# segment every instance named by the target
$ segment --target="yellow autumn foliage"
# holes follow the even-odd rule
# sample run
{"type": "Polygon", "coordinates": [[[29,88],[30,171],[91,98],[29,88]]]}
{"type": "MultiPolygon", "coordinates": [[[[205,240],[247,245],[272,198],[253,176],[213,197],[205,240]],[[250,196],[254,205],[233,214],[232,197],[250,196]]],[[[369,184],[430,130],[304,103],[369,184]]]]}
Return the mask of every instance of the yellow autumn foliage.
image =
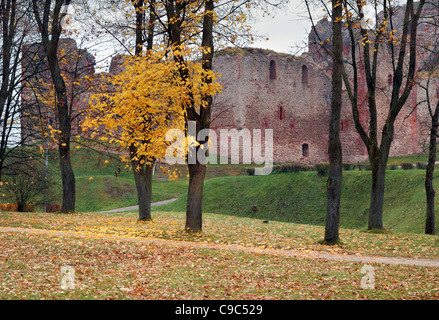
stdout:
{"type": "MultiPolygon", "coordinates": [[[[166,48],[156,46],[155,50],[149,52],[148,56],[126,57],[123,67],[123,71],[118,75],[110,76],[103,82],[98,91],[91,96],[89,109],[83,125],[84,130],[92,131],[92,137],[98,137],[111,143],[116,143],[125,148],[133,144],[137,150],[137,158],[153,159],[163,157],[167,148],[171,142],[165,140],[166,132],[171,129],[185,130],[185,111],[187,107],[194,105],[203,109],[205,101],[204,96],[217,94],[220,90],[220,86],[218,82],[206,83],[206,79],[215,80],[217,76],[211,71],[202,70],[201,61],[193,61],[186,64],[191,76],[187,79],[182,79],[178,72],[178,67],[171,54],[166,54],[166,48]]],[[[179,49],[180,54],[193,56],[194,52],[183,48],[179,49]]]]}

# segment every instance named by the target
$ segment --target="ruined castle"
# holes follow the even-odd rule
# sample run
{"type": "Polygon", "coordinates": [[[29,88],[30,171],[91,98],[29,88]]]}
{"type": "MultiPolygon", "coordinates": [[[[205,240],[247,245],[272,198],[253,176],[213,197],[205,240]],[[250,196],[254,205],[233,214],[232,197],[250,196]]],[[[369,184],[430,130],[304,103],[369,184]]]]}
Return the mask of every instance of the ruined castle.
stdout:
{"type": "MultiPolygon", "coordinates": [[[[323,18],[309,33],[308,42],[308,51],[299,56],[277,53],[273,51],[249,48],[224,50],[216,55],[213,64],[214,70],[222,75],[220,79],[224,91],[214,99],[212,129],[227,128],[247,129],[268,128],[273,129],[274,144],[273,148],[274,162],[293,162],[312,163],[328,161],[327,149],[331,102],[331,58],[322,47],[322,38],[327,49],[331,49],[328,39],[332,38],[331,22],[323,18]]],[[[420,153],[424,151],[429,127],[431,120],[424,102],[426,94],[420,87],[414,86],[406,103],[395,122],[395,131],[390,156],[400,156],[420,153]]],[[[340,127],[344,162],[366,161],[369,157],[366,148],[355,128],[350,100],[344,91],[340,127]]],[[[380,134],[388,113],[393,79],[393,73],[390,47],[384,43],[379,50],[377,72],[377,100],[378,130],[380,134]]],[[[430,23],[419,25],[418,34],[417,69],[421,71],[439,59],[439,29],[430,23]]],[[[369,111],[367,104],[367,91],[363,60],[359,56],[359,71],[358,88],[360,120],[364,128],[368,128],[369,111]]],[[[351,46],[348,33],[344,29],[343,40],[343,56],[349,61],[351,46]]],[[[398,34],[402,31],[403,9],[395,12],[393,22],[398,34]]],[[[430,97],[434,102],[439,96],[439,91],[436,87],[430,89],[430,97]]],[[[424,10],[426,16],[433,16],[431,10],[437,10],[436,7],[425,5],[424,10]]],[[[424,85],[427,80],[420,77],[415,78],[424,85]]]]}
{"type": "MultiPolygon", "coordinates": [[[[213,60],[214,71],[221,75],[222,92],[213,99],[211,130],[236,128],[238,132],[250,132],[254,129],[273,129],[273,150],[274,162],[291,162],[314,163],[328,161],[327,149],[331,98],[331,76],[330,59],[323,52],[313,30],[309,35],[308,52],[296,56],[267,50],[250,48],[240,49],[227,49],[217,52],[213,60]]],[[[415,85],[406,104],[396,122],[394,139],[390,156],[408,155],[422,152],[427,134],[428,113],[421,105],[415,108],[423,96],[415,85]]],[[[344,92],[340,127],[344,162],[367,161],[367,151],[355,128],[349,98],[344,92]]],[[[391,82],[391,67],[389,59],[379,59],[377,103],[380,129],[387,114],[391,82]]],[[[366,88],[365,79],[359,78],[359,93],[363,100],[359,107],[361,121],[367,127],[368,112],[366,102],[366,88]]],[[[73,112],[79,115],[81,110],[87,106],[86,100],[90,93],[82,92],[78,97],[72,107],[73,112]]],[[[94,71],[90,55],[84,54],[84,61],[80,63],[86,70],[86,74],[97,80],[99,76],[94,71]]],[[[121,57],[115,57],[108,73],[113,74],[120,72],[121,57]]],[[[331,24],[326,20],[321,20],[317,27],[327,38],[331,24]]],[[[436,32],[424,27],[420,32],[420,37],[428,38],[429,33],[436,32]]],[[[72,50],[79,50],[73,42],[67,41],[72,50]]],[[[349,43],[344,45],[344,55],[349,53],[349,43]]],[[[80,126],[80,115],[73,126],[80,126]]],[[[390,54],[385,50],[381,50],[383,55],[390,54]]],[[[422,61],[427,58],[423,52],[422,61]]]]}

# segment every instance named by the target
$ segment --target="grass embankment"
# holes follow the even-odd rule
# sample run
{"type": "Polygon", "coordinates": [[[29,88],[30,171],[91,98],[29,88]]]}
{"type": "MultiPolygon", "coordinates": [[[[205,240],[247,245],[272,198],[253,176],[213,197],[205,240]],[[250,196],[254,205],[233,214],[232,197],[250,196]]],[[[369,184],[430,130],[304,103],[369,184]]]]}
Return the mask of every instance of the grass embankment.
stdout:
{"type": "MultiPolygon", "coordinates": [[[[208,169],[208,177],[206,181],[203,202],[204,212],[241,216],[262,219],[321,225],[325,223],[326,201],[326,177],[318,177],[315,171],[307,172],[272,174],[268,176],[246,176],[244,165],[211,165],[208,169]]],[[[77,197],[76,210],[80,212],[90,212],[108,210],[138,204],[132,170],[118,158],[101,155],[94,151],[81,148],[72,148],[72,164],[75,172],[77,197]]],[[[424,170],[417,169],[409,170],[388,170],[386,183],[384,223],[387,230],[422,233],[424,229],[425,201],[425,193],[423,183],[424,170]]],[[[365,229],[368,214],[370,187],[370,171],[349,170],[344,172],[341,214],[341,227],[365,229]]],[[[176,202],[161,207],[157,210],[184,212],[186,208],[186,195],[188,182],[184,171],[178,181],[153,181],[153,201],[157,201],[180,197],[176,202]]],[[[50,200],[61,205],[61,190],[56,154],[54,150],[51,155],[51,165],[54,178],[59,184],[50,190],[50,200]]],[[[407,157],[396,157],[389,160],[392,165],[408,162],[415,163],[424,160],[425,156],[416,155],[407,157]]],[[[160,175],[160,168],[155,172],[160,175]]]]}
{"type": "MultiPolygon", "coordinates": [[[[254,176],[238,175],[245,172],[245,167],[233,165],[214,165],[207,168],[211,178],[206,180],[203,201],[203,211],[208,212],[271,220],[320,225],[324,225],[326,210],[326,177],[318,177],[315,171],[307,172],[274,174],[267,176],[254,176]],[[234,176],[214,177],[216,176],[230,174],[234,176]]],[[[138,204],[132,173],[121,160],[103,156],[89,150],[75,149],[72,160],[77,181],[77,211],[84,212],[100,211],[138,204]]],[[[384,228],[394,231],[424,233],[425,202],[424,179],[425,171],[420,169],[404,170],[399,169],[387,171],[384,214],[384,228]]],[[[370,171],[349,170],[344,172],[340,223],[342,227],[363,229],[367,227],[370,187],[370,171]]],[[[178,181],[153,181],[153,202],[176,197],[181,197],[175,202],[161,207],[155,210],[184,212],[186,208],[187,179],[184,174],[178,181]]],[[[426,159],[421,154],[407,157],[397,157],[389,159],[389,164],[396,165],[407,162],[415,163],[426,159]]],[[[435,186],[439,190],[439,182],[435,186]]]]}
{"type": "MultiPolygon", "coordinates": [[[[319,177],[315,171],[307,172],[274,174],[266,176],[245,176],[212,178],[206,181],[203,200],[203,211],[208,212],[254,218],[309,224],[324,225],[326,210],[326,177],[319,177]]],[[[387,171],[384,212],[384,227],[393,231],[411,232],[420,233],[424,232],[425,202],[424,179],[425,171],[420,169],[404,170],[399,169],[387,171]]],[[[343,172],[343,185],[341,205],[341,226],[347,228],[366,228],[368,213],[370,189],[370,171],[364,171],[353,170],[343,172]]],[[[186,194],[171,204],[162,206],[156,210],[175,211],[184,211],[186,204],[186,194]]],[[[439,181],[436,180],[436,188],[439,188],[439,181]]]]}
{"type": "MultiPolygon", "coordinates": [[[[77,145],[73,143],[71,153],[72,166],[75,174],[76,186],[76,211],[83,212],[88,212],[108,210],[138,204],[133,174],[130,168],[126,163],[122,162],[118,156],[112,156],[100,154],[93,150],[82,148],[76,148],[77,145]]],[[[49,187],[47,203],[62,205],[62,192],[61,179],[58,164],[58,154],[56,150],[52,150],[49,155],[49,187]]],[[[152,201],[159,201],[177,197],[186,191],[187,182],[185,178],[171,183],[157,180],[153,182],[152,201]]],[[[9,196],[5,185],[0,186],[0,195],[2,195],[0,202],[5,203],[14,203],[14,198],[9,196]]],[[[35,211],[42,211],[43,196],[42,191],[40,195],[31,199],[31,203],[35,204],[35,211]]],[[[39,155],[41,158],[41,172],[44,172],[44,153],[39,155]]],[[[165,176],[160,172],[160,168],[157,168],[156,175],[165,176]]]]}

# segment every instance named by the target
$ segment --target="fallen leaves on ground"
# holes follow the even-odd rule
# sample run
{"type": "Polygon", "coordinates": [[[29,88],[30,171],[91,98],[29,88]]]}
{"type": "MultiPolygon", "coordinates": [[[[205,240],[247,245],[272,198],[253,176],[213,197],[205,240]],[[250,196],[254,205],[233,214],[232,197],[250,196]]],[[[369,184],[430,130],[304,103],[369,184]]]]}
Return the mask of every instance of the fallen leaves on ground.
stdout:
{"type": "Polygon", "coordinates": [[[114,240],[84,239],[67,236],[55,236],[1,232],[0,241],[2,248],[0,255],[0,298],[7,299],[278,299],[439,299],[439,280],[437,268],[374,265],[376,278],[374,289],[361,289],[362,264],[320,260],[291,258],[222,250],[202,249],[114,240]],[[61,267],[70,265],[75,269],[74,288],[65,290],[61,289],[61,267]]]}
{"type": "Polygon", "coordinates": [[[166,212],[153,212],[153,221],[137,222],[137,213],[83,213],[67,214],[45,213],[24,213],[4,212],[0,214],[0,226],[23,227],[76,232],[94,235],[103,235],[133,238],[146,238],[209,243],[228,244],[264,248],[278,248],[296,250],[312,250],[327,251],[340,254],[353,254],[387,256],[394,257],[439,259],[439,239],[435,236],[430,236],[419,234],[391,233],[370,233],[348,229],[340,229],[341,244],[336,246],[330,246],[319,244],[323,237],[324,228],[320,226],[305,225],[272,221],[265,223],[257,219],[243,218],[214,214],[204,214],[203,232],[196,234],[189,234],[184,231],[185,218],[184,213],[166,212]]]}

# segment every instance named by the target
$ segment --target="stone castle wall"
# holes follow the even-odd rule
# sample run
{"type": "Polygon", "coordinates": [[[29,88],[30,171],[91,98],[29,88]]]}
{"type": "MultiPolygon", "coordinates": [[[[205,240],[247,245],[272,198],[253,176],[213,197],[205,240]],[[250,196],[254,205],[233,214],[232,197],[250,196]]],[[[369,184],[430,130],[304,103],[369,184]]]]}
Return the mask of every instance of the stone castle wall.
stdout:
{"type": "MultiPolygon", "coordinates": [[[[331,96],[331,79],[324,67],[313,62],[308,53],[298,57],[266,50],[251,49],[225,50],[214,57],[214,70],[222,75],[220,81],[224,90],[214,99],[212,129],[233,128],[250,132],[254,129],[273,129],[274,145],[274,162],[296,162],[311,163],[328,161],[327,150],[331,96]]],[[[396,122],[395,138],[390,156],[414,154],[422,151],[421,136],[419,129],[420,121],[417,116],[417,111],[413,109],[417,102],[416,87],[396,122]]],[[[367,161],[367,150],[355,128],[350,103],[346,91],[343,98],[343,107],[340,124],[344,161],[348,162],[367,161]]],[[[381,63],[378,74],[380,89],[377,95],[378,123],[379,129],[383,126],[389,104],[389,99],[388,66],[381,63]]],[[[364,125],[367,129],[368,108],[366,102],[366,90],[365,81],[360,81],[360,117],[364,125]]],[[[239,151],[235,150],[223,150],[223,157],[239,151]]]]}
{"type": "MultiPolygon", "coordinates": [[[[273,157],[274,162],[290,162],[315,163],[328,161],[327,149],[331,100],[331,68],[330,59],[320,50],[312,30],[309,37],[309,52],[298,56],[277,53],[269,50],[255,49],[226,49],[216,53],[213,63],[214,71],[222,75],[219,80],[223,88],[221,93],[214,97],[211,128],[216,132],[216,150],[211,149],[212,153],[232,157],[239,154],[239,160],[252,159],[253,147],[256,141],[251,141],[253,130],[273,129],[273,157]],[[220,150],[221,129],[230,133],[234,136],[242,136],[241,143],[236,146],[230,146],[220,150]],[[246,146],[247,141],[253,142],[246,146]]],[[[425,98],[425,93],[415,86],[406,104],[396,120],[395,133],[390,155],[395,156],[408,155],[422,152],[428,133],[429,115],[424,104],[414,107],[425,98]]],[[[367,161],[367,151],[354,125],[351,105],[346,90],[344,93],[340,127],[344,162],[367,161]]],[[[378,129],[379,135],[387,117],[391,92],[391,80],[392,68],[388,50],[382,49],[379,56],[377,94],[378,129]]],[[[85,66],[91,82],[86,85],[92,87],[105,79],[106,75],[116,74],[122,71],[123,56],[114,57],[108,74],[95,74],[91,58],[86,52],[82,52],[83,57],[79,64],[85,66]]],[[[361,69],[365,68],[359,60],[359,112],[363,127],[368,131],[368,107],[366,99],[366,83],[361,69]]],[[[84,90],[74,102],[74,113],[86,109],[92,91],[84,90]]],[[[420,51],[418,64],[421,69],[426,61],[432,61],[437,55],[420,51]]],[[[321,29],[324,36],[328,36],[329,24],[327,20],[322,20],[317,27],[321,29]]],[[[430,27],[424,27],[420,33],[420,38],[426,40],[431,32],[430,27]]],[[[73,131],[80,132],[80,115],[73,124],[73,131]]],[[[73,50],[80,50],[67,39],[64,43],[73,50]]],[[[350,49],[347,41],[344,45],[344,54],[348,58],[350,49]]],[[[31,96],[31,92],[25,90],[23,96],[24,101],[31,96]]],[[[266,147],[262,141],[262,156],[266,147]]]]}

